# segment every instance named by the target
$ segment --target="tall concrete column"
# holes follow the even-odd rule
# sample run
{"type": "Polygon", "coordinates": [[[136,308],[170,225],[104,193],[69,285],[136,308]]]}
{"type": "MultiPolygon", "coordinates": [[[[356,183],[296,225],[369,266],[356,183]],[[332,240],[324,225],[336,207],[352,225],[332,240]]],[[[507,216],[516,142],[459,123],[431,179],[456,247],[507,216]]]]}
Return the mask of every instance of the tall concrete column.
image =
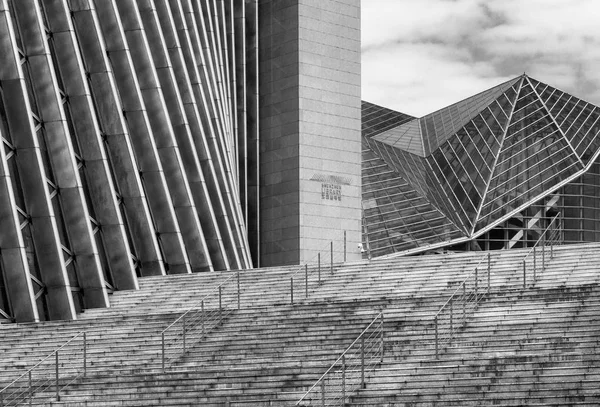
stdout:
{"type": "Polygon", "coordinates": [[[358,244],[361,240],[360,221],[361,217],[360,66],[360,0],[334,1],[306,0],[284,1],[260,0],[259,5],[260,86],[261,210],[261,266],[315,262],[317,253],[329,250],[329,242],[334,241],[334,260],[342,260],[344,230],[347,237],[347,260],[360,259],[358,244]]]}

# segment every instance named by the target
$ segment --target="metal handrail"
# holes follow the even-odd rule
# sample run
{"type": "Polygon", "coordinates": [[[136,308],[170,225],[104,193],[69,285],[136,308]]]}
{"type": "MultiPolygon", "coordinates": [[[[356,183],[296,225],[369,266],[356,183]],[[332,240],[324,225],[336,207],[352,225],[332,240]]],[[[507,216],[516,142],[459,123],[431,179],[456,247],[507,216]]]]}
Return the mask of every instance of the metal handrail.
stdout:
{"type": "MultiPolygon", "coordinates": [[[[478,264],[461,283],[446,302],[443,304],[434,317],[435,341],[435,353],[436,359],[439,355],[440,349],[445,343],[449,343],[458,329],[466,324],[467,316],[467,310],[473,313],[484,295],[489,293],[491,289],[490,282],[491,265],[490,254],[488,252],[487,261],[487,291],[480,296],[479,287],[483,286],[479,281],[481,275],[478,271],[483,259],[478,264]],[[454,310],[457,306],[461,314],[456,318],[454,310]],[[467,288],[469,283],[472,283],[470,288],[467,288]]],[[[542,271],[546,267],[546,248],[547,242],[550,242],[550,258],[553,258],[553,246],[556,235],[561,229],[551,229],[559,218],[560,213],[553,217],[549,224],[542,233],[534,245],[525,255],[522,262],[523,266],[523,288],[527,287],[527,269],[526,265],[528,257],[533,254],[533,278],[534,284],[537,279],[537,248],[542,241],[542,271]],[[551,231],[549,238],[546,234],[551,231]]]]}
{"type": "Polygon", "coordinates": [[[170,324],[161,332],[161,366],[163,373],[169,362],[177,359],[187,352],[190,340],[202,340],[211,329],[217,327],[235,309],[228,305],[237,303],[237,310],[241,309],[241,295],[240,272],[238,271],[217,286],[170,324]],[[232,281],[235,276],[236,288],[229,293],[226,289],[226,285],[232,281]]]}
{"type": "MultiPolygon", "coordinates": [[[[309,273],[309,263],[314,264],[316,260],[316,266],[317,275],[315,279],[318,287],[322,282],[322,264],[324,272],[327,265],[325,262],[321,263],[321,250],[317,254],[300,266],[298,270],[290,275],[289,280],[290,281],[289,292],[290,304],[294,305],[295,297],[295,288],[300,280],[301,282],[303,277],[297,278],[298,274],[304,272],[303,280],[304,298],[308,298],[309,286],[309,281],[312,273],[314,275],[315,268],[311,267],[311,273],[309,273]]],[[[346,232],[344,229],[343,240],[343,259],[336,259],[333,257],[340,254],[334,255],[334,242],[330,241],[327,246],[328,250],[322,251],[325,255],[329,254],[329,262],[328,266],[330,275],[334,275],[334,264],[346,262],[347,258],[347,243],[346,232]]]]}
{"type": "MultiPolygon", "coordinates": [[[[16,406],[28,400],[30,405],[35,393],[53,387],[55,388],[56,401],[60,401],[60,391],[65,387],[72,383],[80,377],[86,377],[87,373],[87,333],[82,331],[78,333],[10,383],[0,390],[0,407],[16,406]],[[82,372],[80,373],[77,367],[73,368],[65,367],[63,362],[62,370],[64,375],[65,371],[69,373],[68,381],[61,384],[60,379],[61,373],[60,354],[66,347],[74,342],[77,338],[82,338],[82,357],[81,366],[82,372]],[[42,370],[42,366],[52,360],[55,362],[53,368],[49,373],[48,371],[52,366],[42,370]],[[14,391],[10,392],[11,387],[14,391]],[[39,378],[34,377],[37,374],[39,378]]],[[[74,350],[69,350],[66,354],[71,354],[74,350]]]]}
{"type": "MultiPolygon", "coordinates": [[[[219,325],[234,309],[230,305],[236,302],[238,311],[241,306],[240,272],[237,272],[226,279],[188,309],[161,332],[161,364],[163,372],[169,362],[178,358],[189,349],[188,343],[194,340],[201,339],[213,328],[219,325]],[[232,282],[235,277],[237,289],[227,291],[226,285],[232,282]],[[211,299],[214,299],[214,307],[209,307],[211,299]],[[201,334],[198,334],[199,328],[201,326],[201,334]],[[218,297],[218,308],[216,303],[218,297]]],[[[87,349],[86,332],[80,332],[56,349],[30,369],[14,380],[0,391],[0,407],[13,406],[13,393],[6,395],[11,387],[16,387],[23,379],[27,378],[28,384],[18,386],[19,396],[31,400],[41,386],[34,387],[33,372],[54,356],[55,360],[54,379],[54,385],[56,389],[56,399],[60,401],[60,390],[82,376],[87,377],[87,349]],[[81,336],[83,337],[83,374],[76,375],[67,383],[60,384],[59,353],[68,345],[81,336]]],[[[331,254],[329,267],[332,275],[334,261],[333,242],[329,242],[329,246],[331,254]]],[[[318,283],[321,284],[321,252],[314,257],[318,259],[318,283]]],[[[343,260],[345,263],[347,254],[346,239],[346,231],[344,231],[343,252],[343,260]]],[[[305,286],[308,285],[307,265],[304,269],[306,278],[305,286]]],[[[290,293],[293,299],[293,283],[290,293]]],[[[295,272],[292,276],[297,275],[302,269],[295,272]]],[[[43,388],[51,387],[52,383],[43,388]]]]}
{"type": "Polygon", "coordinates": [[[368,325],[325,372],[294,405],[299,406],[309,406],[314,402],[321,406],[345,405],[346,399],[358,388],[365,388],[365,374],[374,369],[377,364],[383,363],[384,353],[384,314],[381,310],[368,325]]]}
{"type": "Polygon", "coordinates": [[[482,258],[441,307],[434,316],[435,350],[436,359],[439,355],[440,347],[451,341],[454,335],[455,331],[466,324],[467,314],[473,312],[479,303],[490,291],[491,257],[489,252],[487,258],[482,258]],[[479,272],[481,265],[487,259],[487,284],[482,279],[485,274],[479,272]],[[463,317],[458,319],[459,323],[457,323],[454,309],[457,306],[463,317]]]}
{"type": "Polygon", "coordinates": [[[560,218],[560,213],[557,213],[551,220],[548,225],[540,235],[532,248],[527,252],[522,261],[523,269],[523,288],[527,288],[527,259],[533,254],[531,263],[533,267],[532,272],[532,279],[534,285],[537,280],[537,275],[538,263],[537,265],[538,252],[537,248],[540,246],[540,242],[543,242],[541,251],[542,261],[541,260],[542,265],[541,269],[544,270],[546,266],[546,247],[548,242],[550,242],[550,259],[552,259],[554,255],[554,248],[555,240],[558,241],[557,236],[558,238],[561,228],[554,228],[555,224],[560,218]],[[550,232],[548,237],[549,230],[550,232]]]}

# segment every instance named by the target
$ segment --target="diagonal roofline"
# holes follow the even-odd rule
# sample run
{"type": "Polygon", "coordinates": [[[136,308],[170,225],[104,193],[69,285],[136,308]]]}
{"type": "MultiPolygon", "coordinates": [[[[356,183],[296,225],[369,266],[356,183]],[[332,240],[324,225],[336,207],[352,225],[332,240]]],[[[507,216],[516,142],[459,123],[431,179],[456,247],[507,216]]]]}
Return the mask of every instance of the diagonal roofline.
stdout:
{"type": "Polygon", "coordinates": [[[523,85],[525,74],[524,74],[519,77],[522,80],[519,82],[519,86],[516,91],[511,110],[504,130],[502,136],[494,162],[487,181],[486,186],[483,192],[481,201],[478,208],[472,227],[470,234],[472,236],[475,232],[476,227],[480,217],[482,209],[485,203],[485,199],[489,190],[490,185],[494,176],[496,166],[499,158],[501,154],[508,130],[510,126],[517,102],[520,93],[523,85]]]}
{"type": "MultiPolygon", "coordinates": [[[[555,125],[562,136],[583,168],[585,168],[585,165],[568,138],[563,130],[556,120],[554,116],[550,111],[540,96],[535,87],[531,82],[525,74],[525,78],[531,87],[532,90],[535,94],[538,100],[539,100],[547,114],[555,125]]],[[[538,81],[540,83],[546,85],[545,83],[538,81]]]]}

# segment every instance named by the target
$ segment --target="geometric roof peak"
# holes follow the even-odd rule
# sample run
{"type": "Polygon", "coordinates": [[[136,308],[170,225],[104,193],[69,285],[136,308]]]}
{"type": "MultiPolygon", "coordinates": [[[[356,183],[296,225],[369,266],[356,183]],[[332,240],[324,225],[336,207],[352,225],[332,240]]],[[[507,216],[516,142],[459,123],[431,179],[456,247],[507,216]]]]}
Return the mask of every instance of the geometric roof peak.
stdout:
{"type": "Polygon", "coordinates": [[[424,149],[419,119],[415,119],[396,127],[392,128],[373,137],[373,139],[396,148],[415,154],[422,157],[426,157],[424,149]]]}
{"type": "Polygon", "coordinates": [[[422,130],[426,155],[430,154],[434,151],[450,137],[458,131],[472,119],[497,99],[523,77],[517,77],[451,105],[429,114],[419,119],[422,130]]]}

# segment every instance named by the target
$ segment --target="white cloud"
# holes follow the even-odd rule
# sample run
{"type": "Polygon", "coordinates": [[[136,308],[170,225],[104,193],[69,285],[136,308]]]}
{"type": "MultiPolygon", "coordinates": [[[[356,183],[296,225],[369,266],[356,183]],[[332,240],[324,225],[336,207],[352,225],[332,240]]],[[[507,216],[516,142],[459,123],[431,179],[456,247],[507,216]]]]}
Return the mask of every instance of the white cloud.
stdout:
{"type": "Polygon", "coordinates": [[[537,79],[600,105],[600,31],[597,27],[600,15],[600,3],[596,0],[362,0],[363,82],[363,99],[407,113],[420,116],[496,85],[524,72],[537,79]]]}

